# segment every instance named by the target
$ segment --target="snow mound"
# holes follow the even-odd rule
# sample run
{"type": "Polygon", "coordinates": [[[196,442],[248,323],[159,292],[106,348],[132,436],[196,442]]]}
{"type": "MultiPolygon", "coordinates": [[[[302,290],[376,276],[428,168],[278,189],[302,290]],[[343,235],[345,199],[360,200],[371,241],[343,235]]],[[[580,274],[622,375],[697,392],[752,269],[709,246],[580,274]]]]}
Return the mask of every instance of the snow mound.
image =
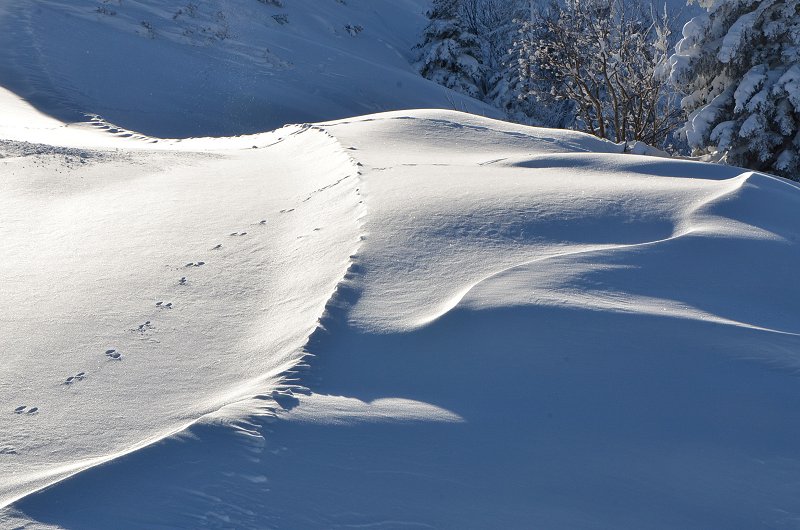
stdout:
{"type": "MultiPolygon", "coordinates": [[[[797,400],[800,396],[800,282],[800,187],[783,179],[733,168],[623,154],[619,146],[577,133],[529,128],[455,112],[427,110],[378,114],[301,128],[271,148],[191,154],[176,146],[142,160],[137,150],[123,150],[128,174],[182,162],[156,179],[120,177],[82,192],[98,199],[75,221],[66,221],[73,192],[36,189],[35,160],[1,159],[27,178],[3,184],[19,204],[3,218],[13,293],[4,293],[4,342],[18,356],[1,388],[25,385],[25,405],[43,404],[38,414],[8,412],[2,429],[19,454],[0,456],[5,493],[24,491],[37,454],[76,451],[86,444],[143,435],[159,418],[172,427],[233,401],[176,435],[18,500],[4,515],[6,522],[69,527],[404,528],[797,528],[800,506],[797,400]],[[169,264],[206,259],[207,236],[223,228],[258,233],[258,240],[224,239],[249,245],[223,261],[207,260],[217,271],[200,281],[184,295],[169,264]],[[109,323],[137,315],[140,300],[178,300],[173,311],[150,310],[170,318],[159,356],[148,353],[136,332],[120,347],[109,323]],[[62,388],[51,374],[72,375],[82,358],[101,365],[75,387],[62,388]],[[207,191],[188,201],[179,191],[184,178],[207,191]],[[265,227],[246,224],[279,207],[297,209],[270,217],[265,227]],[[102,360],[106,344],[124,353],[124,362],[102,360]],[[71,401],[93,406],[69,422],[71,401]],[[147,191],[159,183],[171,192],[159,200],[147,191]],[[295,381],[271,379],[283,368],[295,381]],[[307,334],[303,361],[295,346],[307,334]],[[180,313],[185,305],[197,313],[190,319],[180,313]],[[315,310],[322,323],[310,334],[315,310]],[[278,191],[253,195],[262,185],[278,191]],[[49,299],[57,285],[65,295],[49,299]]],[[[91,183],[93,161],[76,168],[91,183]]]]}
{"type": "MultiPolygon", "coordinates": [[[[0,375],[0,400],[10,411],[0,416],[0,446],[6,450],[0,464],[0,505],[32,490],[184,428],[200,416],[279,384],[283,372],[293,366],[358,242],[360,209],[356,165],[335,141],[315,127],[288,127],[250,140],[259,142],[243,150],[216,141],[217,150],[195,151],[190,141],[170,150],[124,149],[125,140],[115,149],[63,147],[11,140],[0,141],[0,160],[4,176],[0,189],[6,203],[0,215],[0,237],[3,241],[0,343],[4,345],[4,369],[0,375]],[[298,274],[298,264],[314,263],[298,274]],[[314,152],[313,159],[296,155],[314,152]]],[[[83,133],[75,135],[74,144],[87,139],[83,133]]]]}

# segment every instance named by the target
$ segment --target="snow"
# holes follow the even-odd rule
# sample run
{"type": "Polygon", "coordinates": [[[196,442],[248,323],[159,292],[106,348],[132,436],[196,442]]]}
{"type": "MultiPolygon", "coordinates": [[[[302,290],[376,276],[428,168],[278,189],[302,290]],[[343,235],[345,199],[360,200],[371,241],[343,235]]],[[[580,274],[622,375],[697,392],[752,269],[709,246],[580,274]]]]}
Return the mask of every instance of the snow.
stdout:
{"type": "Polygon", "coordinates": [[[782,90],[787,94],[787,98],[794,108],[800,108],[800,65],[792,65],[779,79],[776,83],[776,90],[782,90]]]}
{"type": "MultiPolygon", "coordinates": [[[[175,66],[192,53],[166,30],[170,20],[156,2],[109,3],[118,18],[95,21],[74,2],[47,0],[31,12],[4,5],[6,22],[27,13],[26,25],[13,24],[21,55],[33,35],[51,69],[0,62],[0,239],[4,244],[0,270],[0,528],[556,528],[707,529],[797,528],[800,520],[798,385],[800,290],[800,185],[780,178],[732,167],[651,156],[642,146],[625,147],[576,132],[525,127],[453,110],[401,110],[356,116],[359,98],[351,94],[336,107],[305,64],[294,90],[321,90],[305,115],[287,106],[283,115],[327,120],[234,137],[159,138],[158,130],[195,134],[226,130],[219,87],[177,102],[157,93],[150,99],[133,87],[173,88],[169,79],[125,78],[135,95],[126,111],[113,91],[69,58],[76,49],[41,37],[63,14],[91,40],[115,27],[123,49],[154,45],[175,66]],[[143,12],[150,14],[159,36],[148,41],[132,32],[143,12]],[[49,72],[22,90],[2,76],[10,72],[49,72]],[[103,119],[74,123],[55,104],[101,114],[103,119]]],[[[290,24],[269,30],[306,38],[327,23],[375,21],[393,11],[356,2],[325,5],[313,23],[286,0],[290,24]]],[[[387,109],[437,95],[418,87],[385,97],[387,109]]],[[[242,35],[253,12],[224,10],[234,34],[242,35]]],[[[268,121],[251,110],[239,133],[266,130],[268,121]]],[[[398,24],[415,12],[417,3],[397,3],[398,24]]],[[[203,48],[212,57],[231,57],[228,44],[203,48]]],[[[360,65],[362,87],[376,73],[360,65]]],[[[173,78],[193,75],[190,61],[173,78]]],[[[365,24],[349,44],[373,31],[365,24]]],[[[324,31],[316,42],[334,42],[324,31]]]]}
{"type": "MultiPolygon", "coordinates": [[[[6,257],[0,265],[2,279],[0,342],[5,346],[0,401],[11,408],[25,405],[24,414],[3,415],[0,424],[4,446],[18,455],[2,462],[0,498],[4,504],[30,490],[180,429],[200,416],[253,393],[291,365],[347,265],[349,255],[357,246],[360,206],[357,199],[355,165],[330,137],[310,127],[289,127],[251,139],[244,150],[218,142],[223,150],[194,151],[191,142],[154,152],[133,140],[118,139],[116,148],[68,148],[6,140],[0,146],[5,204],[0,219],[6,257]],[[292,263],[316,263],[299,276],[292,263]],[[122,354],[118,361],[104,355],[109,349],[122,354]],[[302,151],[315,152],[315,158],[296,157],[302,151]],[[268,166],[271,177],[265,181],[264,168],[268,166]],[[83,371],[86,378],[68,379],[83,371]]],[[[90,132],[78,131],[72,143],[80,143],[90,132]]]]}
{"type": "Polygon", "coordinates": [[[174,137],[240,135],[278,128],[287,123],[310,122],[402,108],[428,107],[453,108],[490,116],[501,116],[499,111],[420,77],[415,68],[413,47],[426,22],[424,0],[354,0],[340,1],[294,0],[281,7],[253,0],[210,0],[202,2],[166,2],[162,0],[112,0],[105,2],[76,2],[72,0],[26,0],[0,5],[0,47],[8,52],[0,55],[0,85],[15,91],[45,111],[69,122],[81,121],[84,113],[99,115],[107,121],[151,136],[174,137]],[[346,26],[365,28],[354,37],[346,26]],[[274,17],[286,16],[288,23],[278,23],[274,17]],[[113,14],[98,13],[97,8],[104,7],[113,14]]]}
{"type": "Polygon", "coordinates": [[[3,342],[10,357],[3,375],[3,424],[2,486],[6,524],[63,527],[235,527],[239,528],[426,527],[739,528],[792,526],[798,515],[796,420],[798,349],[798,186],[782,179],[722,166],[625,154],[617,145],[578,133],[524,127],[452,111],[420,110],[377,114],[308,126],[293,126],[248,138],[149,143],[93,130],[80,132],[118,147],[80,147],[87,156],[6,141],[2,195],[12,198],[3,214],[3,342]],[[38,414],[14,414],[17,405],[39,406],[38,414]],[[122,352],[122,362],[105,359],[107,348],[122,352]],[[173,301],[174,310],[157,309],[156,301],[173,301]],[[64,386],[80,370],[87,378],[64,386]],[[135,330],[148,319],[155,329],[135,330]]]}
{"type": "Polygon", "coordinates": [[[744,77],[734,92],[735,112],[740,114],[746,107],[751,108],[748,104],[762,87],[767,79],[767,69],[765,65],[759,65],[750,69],[744,77]]]}
{"type": "Polygon", "coordinates": [[[764,132],[763,117],[758,114],[752,114],[743,122],[738,133],[740,137],[746,138],[755,136],[764,132]]]}
{"type": "MultiPolygon", "coordinates": [[[[740,52],[740,48],[743,42],[747,37],[747,32],[751,31],[760,14],[763,10],[760,6],[759,9],[753,11],[742,16],[732,25],[723,39],[722,43],[716,57],[723,63],[730,63],[740,52]]],[[[768,0],[763,4],[764,8],[773,3],[771,0],[768,0]]]]}

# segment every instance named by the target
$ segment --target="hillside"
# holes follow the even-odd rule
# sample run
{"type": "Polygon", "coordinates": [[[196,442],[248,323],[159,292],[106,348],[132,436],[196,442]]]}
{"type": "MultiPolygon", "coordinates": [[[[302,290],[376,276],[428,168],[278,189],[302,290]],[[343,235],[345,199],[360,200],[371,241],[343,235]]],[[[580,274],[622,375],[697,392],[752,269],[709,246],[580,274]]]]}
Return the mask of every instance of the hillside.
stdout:
{"type": "Polygon", "coordinates": [[[496,110],[421,78],[414,69],[412,48],[424,23],[425,0],[324,0],[261,1],[257,0],[213,0],[201,2],[153,0],[104,0],[75,2],[71,0],[25,0],[0,6],[0,47],[8,52],[0,55],[0,86],[13,90],[44,111],[66,121],[82,121],[85,114],[97,115],[118,126],[159,137],[228,136],[266,131],[290,123],[301,123],[404,108],[449,108],[499,117],[496,110]]]}

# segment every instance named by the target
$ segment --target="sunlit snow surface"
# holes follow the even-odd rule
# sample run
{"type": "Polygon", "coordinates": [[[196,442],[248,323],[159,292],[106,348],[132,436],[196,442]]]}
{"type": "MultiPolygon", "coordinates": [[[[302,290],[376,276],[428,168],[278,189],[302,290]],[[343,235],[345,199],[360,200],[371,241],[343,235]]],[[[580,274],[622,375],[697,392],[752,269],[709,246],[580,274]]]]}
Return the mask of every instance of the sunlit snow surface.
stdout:
{"type": "MultiPolygon", "coordinates": [[[[0,140],[3,208],[0,212],[0,233],[5,249],[0,268],[3,286],[0,296],[0,341],[3,345],[0,402],[13,413],[0,415],[0,502],[5,503],[52,480],[122,452],[179,429],[200,416],[239,399],[252,396],[292,365],[357,247],[362,206],[358,203],[356,165],[334,140],[316,128],[291,127],[267,134],[232,140],[149,143],[141,140],[121,140],[96,131],[49,128],[52,123],[30,111],[30,124],[19,120],[20,134],[30,140],[47,136],[73,145],[66,147],[10,139],[0,140]],[[116,140],[116,147],[104,146],[107,140],[116,140]],[[99,149],[89,142],[98,137],[99,149]]],[[[4,109],[16,102],[5,92],[4,109]]]]}
{"type": "Polygon", "coordinates": [[[61,126],[3,90],[0,116],[1,279],[0,467],[1,526],[79,528],[727,528],[800,528],[799,379],[800,323],[800,188],[786,180],[733,168],[620,154],[618,146],[572,132],[528,128],[451,111],[402,111],[282,129],[248,137],[177,141],[117,135],[87,126],[61,126]]]}

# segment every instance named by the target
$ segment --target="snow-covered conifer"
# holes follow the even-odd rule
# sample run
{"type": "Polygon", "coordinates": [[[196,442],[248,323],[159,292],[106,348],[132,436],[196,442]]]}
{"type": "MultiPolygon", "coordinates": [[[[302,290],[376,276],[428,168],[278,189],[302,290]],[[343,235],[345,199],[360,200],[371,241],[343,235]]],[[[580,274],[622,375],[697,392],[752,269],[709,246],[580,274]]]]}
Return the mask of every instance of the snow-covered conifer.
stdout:
{"type": "Polygon", "coordinates": [[[670,80],[686,94],[682,103],[689,116],[682,131],[695,153],[731,164],[775,173],[800,181],[800,6],[799,0],[698,0],[707,12],[688,23],[670,61],[670,80]]]}
{"type": "Polygon", "coordinates": [[[565,127],[572,120],[564,118],[570,114],[562,105],[541,105],[533,98],[527,97],[533,92],[532,79],[528,70],[530,66],[528,62],[520,59],[526,55],[525,50],[531,38],[528,21],[531,13],[529,2],[517,1],[515,6],[504,13],[505,18],[490,32],[497,43],[491,48],[496,51],[492,61],[493,66],[487,80],[488,90],[487,101],[505,112],[510,120],[515,122],[556,127],[565,127]]]}
{"type": "Polygon", "coordinates": [[[483,66],[480,61],[481,47],[477,36],[466,28],[461,16],[461,0],[434,0],[432,7],[428,13],[429,23],[424,31],[417,65],[421,74],[425,77],[439,84],[476,98],[482,98],[485,94],[483,66]]]}

